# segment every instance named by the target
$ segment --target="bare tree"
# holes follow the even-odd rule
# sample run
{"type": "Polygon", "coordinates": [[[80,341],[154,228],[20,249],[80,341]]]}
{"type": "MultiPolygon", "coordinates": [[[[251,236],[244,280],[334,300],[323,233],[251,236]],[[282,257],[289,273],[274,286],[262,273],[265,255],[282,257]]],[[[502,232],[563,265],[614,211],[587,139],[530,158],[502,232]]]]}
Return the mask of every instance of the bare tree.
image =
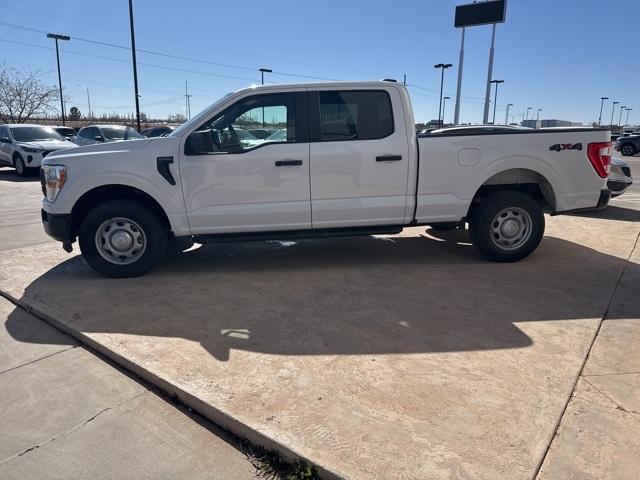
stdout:
{"type": "Polygon", "coordinates": [[[14,68],[8,68],[3,63],[0,67],[0,122],[5,123],[23,123],[33,116],[45,114],[55,109],[55,102],[59,101],[58,87],[46,85],[41,79],[43,73],[36,71],[20,71],[14,68]]]}

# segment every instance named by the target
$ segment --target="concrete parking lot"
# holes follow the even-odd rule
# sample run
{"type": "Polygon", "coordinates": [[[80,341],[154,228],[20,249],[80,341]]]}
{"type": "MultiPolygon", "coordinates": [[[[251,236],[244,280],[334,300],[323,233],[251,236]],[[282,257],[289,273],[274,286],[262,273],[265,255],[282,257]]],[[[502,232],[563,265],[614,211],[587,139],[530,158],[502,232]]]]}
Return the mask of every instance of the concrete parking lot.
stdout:
{"type": "MultiPolygon", "coordinates": [[[[325,477],[362,478],[613,478],[636,478],[640,455],[640,298],[637,294],[640,277],[640,189],[637,184],[603,211],[548,218],[547,231],[539,251],[523,262],[503,265],[486,262],[473,251],[464,232],[437,233],[423,228],[408,229],[398,236],[287,242],[209,245],[169,258],[147,277],[112,281],[94,274],[75,252],[69,256],[42,234],[39,217],[40,191],[38,181],[18,181],[10,170],[0,170],[0,201],[5,209],[0,225],[0,291],[23,306],[8,314],[5,329],[12,338],[26,343],[35,341],[21,334],[22,307],[27,308],[193,407],[217,424],[256,443],[272,446],[289,458],[300,456],[318,465],[325,477]]],[[[640,176],[640,157],[626,160],[640,176]]]]}

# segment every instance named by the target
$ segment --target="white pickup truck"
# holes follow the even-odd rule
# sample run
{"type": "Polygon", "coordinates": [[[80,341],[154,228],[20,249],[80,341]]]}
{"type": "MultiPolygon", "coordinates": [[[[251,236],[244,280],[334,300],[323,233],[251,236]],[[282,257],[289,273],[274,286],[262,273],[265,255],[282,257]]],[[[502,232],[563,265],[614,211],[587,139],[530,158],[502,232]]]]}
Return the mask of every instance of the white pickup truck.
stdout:
{"type": "Polygon", "coordinates": [[[605,186],[611,152],[610,131],[588,128],[475,132],[447,132],[417,136],[408,92],[401,84],[381,81],[249,87],[225,97],[165,137],[89,146],[52,153],[44,159],[41,174],[44,197],[42,215],[45,231],[70,251],[77,237],[86,262],[99,273],[113,277],[128,277],[146,274],[162,256],[170,243],[297,238],[324,236],[394,234],[406,227],[425,225],[449,229],[468,222],[470,239],[481,253],[495,261],[516,261],[528,256],[538,245],[544,233],[544,212],[554,214],[606,206],[611,195],[605,186]],[[259,130],[261,139],[250,134],[259,130]]]}

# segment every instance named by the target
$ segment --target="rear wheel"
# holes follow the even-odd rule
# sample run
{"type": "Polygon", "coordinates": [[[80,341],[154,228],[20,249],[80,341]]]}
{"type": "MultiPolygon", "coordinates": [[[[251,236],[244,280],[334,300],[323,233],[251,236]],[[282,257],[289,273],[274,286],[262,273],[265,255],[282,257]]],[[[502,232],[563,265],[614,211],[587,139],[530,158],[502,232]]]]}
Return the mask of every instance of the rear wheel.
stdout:
{"type": "Polygon", "coordinates": [[[620,152],[625,156],[631,156],[635,155],[636,151],[635,147],[631,144],[625,144],[620,147],[620,152]]]}
{"type": "Polygon", "coordinates": [[[167,243],[167,233],[157,216],[142,204],[126,200],[113,200],[98,205],[88,212],[80,225],[79,244],[84,260],[97,272],[109,277],[119,278],[140,276],[148,272],[164,254],[167,243]]]}
{"type": "Polygon", "coordinates": [[[542,208],[532,197],[516,191],[505,191],[491,194],[482,200],[471,212],[469,236],[474,246],[486,257],[494,261],[503,262],[511,262],[520,260],[531,254],[538,246],[544,233],[545,222],[542,208]]]}

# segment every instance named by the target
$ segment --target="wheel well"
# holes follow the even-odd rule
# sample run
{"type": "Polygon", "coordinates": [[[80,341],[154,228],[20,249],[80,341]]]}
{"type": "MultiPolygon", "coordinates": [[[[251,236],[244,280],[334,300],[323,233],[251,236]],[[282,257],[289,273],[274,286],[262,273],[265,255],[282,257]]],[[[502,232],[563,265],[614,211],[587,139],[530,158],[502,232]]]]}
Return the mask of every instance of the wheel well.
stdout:
{"type": "Polygon", "coordinates": [[[551,185],[545,177],[535,171],[526,169],[511,169],[499,173],[487,179],[475,194],[470,207],[468,215],[473,207],[482,201],[488,195],[497,191],[511,190],[527,194],[534,198],[545,212],[554,212],[556,207],[555,194],[551,185]]]}
{"type": "Polygon", "coordinates": [[[171,231],[171,226],[168,218],[164,210],[156,200],[146,193],[133,187],[120,185],[104,185],[93,189],[83,194],[73,207],[71,214],[72,219],[71,228],[75,236],[83,219],[88,212],[94,207],[99,204],[109,200],[120,199],[128,199],[140,203],[148,208],[157,215],[160,220],[167,231],[171,231]]]}

